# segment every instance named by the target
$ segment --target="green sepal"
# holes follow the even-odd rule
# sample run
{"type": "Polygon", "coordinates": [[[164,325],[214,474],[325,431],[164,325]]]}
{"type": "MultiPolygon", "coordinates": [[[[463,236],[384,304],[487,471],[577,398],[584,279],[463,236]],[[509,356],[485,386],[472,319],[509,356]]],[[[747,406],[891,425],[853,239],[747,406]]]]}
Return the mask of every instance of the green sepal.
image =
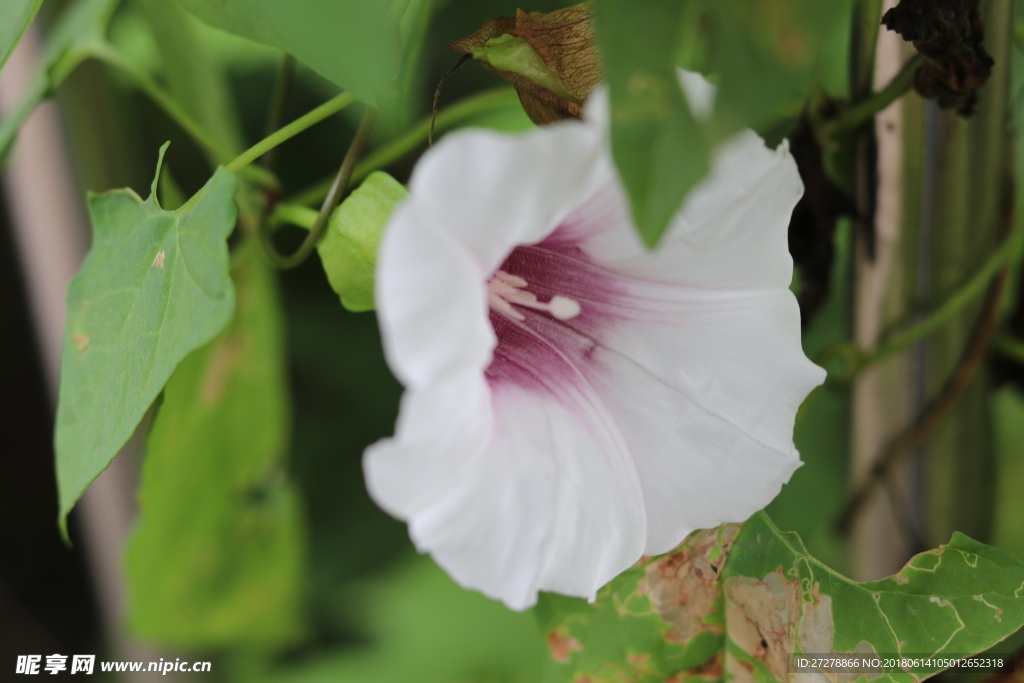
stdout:
{"type": "Polygon", "coordinates": [[[408,194],[406,188],[385,172],[373,173],[341,203],[331,216],[326,231],[318,246],[318,251],[328,280],[346,308],[354,312],[374,310],[374,273],[379,245],[384,228],[394,208],[408,194]]]}
{"type": "Polygon", "coordinates": [[[555,95],[578,104],[582,104],[581,100],[572,94],[563,86],[555,72],[551,69],[528,41],[523,38],[507,34],[503,34],[487,41],[484,47],[474,49],[471,53],[474,59],[487,63],[495,69],[519,75],[549,90],[555,95]]]}

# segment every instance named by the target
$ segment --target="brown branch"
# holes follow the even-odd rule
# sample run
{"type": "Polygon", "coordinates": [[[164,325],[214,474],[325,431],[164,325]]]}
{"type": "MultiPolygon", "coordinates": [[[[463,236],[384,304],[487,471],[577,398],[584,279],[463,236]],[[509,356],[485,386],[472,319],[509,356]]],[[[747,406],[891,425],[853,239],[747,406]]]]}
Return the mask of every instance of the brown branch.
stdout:
{"type": "Polygon", "coordinates": [[[845,536],[849,533],[856,518],[877,486],[886,479],[895,467],[930,435],[964,394],[974,378],[994,335],[998,319],[998,314],[1007,278],[1007,269],[1004,268],[991,287],[974,333],[961,361],[943,388],[929,403],[918,417],[888,444],[875,461],[867,475],[846,501],[836,525],[837,530],[845,536]]]}

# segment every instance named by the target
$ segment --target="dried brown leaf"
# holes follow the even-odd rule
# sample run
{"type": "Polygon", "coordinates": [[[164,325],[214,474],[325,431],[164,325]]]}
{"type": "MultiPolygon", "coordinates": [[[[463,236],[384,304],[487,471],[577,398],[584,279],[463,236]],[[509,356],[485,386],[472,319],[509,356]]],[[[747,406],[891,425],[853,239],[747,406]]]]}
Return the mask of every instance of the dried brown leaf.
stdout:
{"type": "Polygon", "coordinates": [[[582,103],[603,79],[594,35],[592,15],[589,5],[581,4],[546,14],[517,12],[515,28],[510,33],[526,40],[557,75],[562,86],[582,103]]]}
{"type": "Polygon", "coordinates": [[[917,50],[929,60],[916,74],[915,89],[923,96],[937,101],[942,108],[953,109],[966,116],[972,112],[977,99],[977,90],[983,86],[989,77],[994,62],[983,47],[984,31],[978,0],[903,0],[883,16],[882,24],[912,42],[917,50]]]}
{"type": "Polygon", "coordinates": [[[472,35],[449,44],[447,49],[477,57],[484,67],[509,81],[516,89],[525,112],[536,124],[544,124],[567,118],[582,118],[582,104],[602,79],[601,69],[593,31],[592,14],[589,5],[582,4],[545,14],[518,10],[515,18],[500,17],[489,19],[472,35]],[[491,41],[502,36],[510,36],[526,42],[549,72],[554,82],[542,83],[521,73],[496,67],[480,54],[490,46],[491,41]]]}

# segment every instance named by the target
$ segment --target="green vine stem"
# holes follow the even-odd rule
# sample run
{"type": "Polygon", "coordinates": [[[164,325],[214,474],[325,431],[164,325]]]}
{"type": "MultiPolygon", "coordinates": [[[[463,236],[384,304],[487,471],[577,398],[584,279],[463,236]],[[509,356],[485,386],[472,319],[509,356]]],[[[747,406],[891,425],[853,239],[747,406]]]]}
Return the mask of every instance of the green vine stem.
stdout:
{"type": "Polygon", "coordinates": [[[264,218],[260,223],[259,231],[261,244],[270,262],[279,269],[290,269],[302,263],[316,246],[328,223],[331,214],[340,202],[350,182],[358,159],[369,137],[376,111],[368,107],[331,187],[309,232],[299,248],[292,254],[288,256],[281,255],[271,241],[270,221],[264,218]]]}
{"type": "MultiPolygon", "coordinates": [[[[110,45],[102,43],[91,47],[90,53],[93,57],[118,70],[128,77],[159,106],[201,147],[205,150],[215,164],[227,164],[232,155],[221,144],[210,136],[174,99],[170,94],[161,87],[146,73],[127,60],[110,45]]],[[[265,188],[277,189],[281,186],[274,174],[264,168],[252,166],[239,169],[239,176],[265,188]]]]}
{"type": "Polygon", "coordinates": [[[917,54],[906,62],[897,75],[881,90],[854,104],[836,117],[822,123],[819,129],[819,137],[826,142],[839,140],[855,132],[902,95],[911,90],[917,70],[924,64],[924,56],[917,54]]]}
{"type": "Polygon", "coordinates": [[[883,0],[856,0],[853,16],[853,34],[851,44],[852,53],[850,66],[851,99],[859,100],[871,95],[877,45],[883,6],[883,0]]]}
{"type": "Polygon", "coordinates": [[[873,353],[869,354],[865,362],[868,365],[883,361],[905,350],[928,336],[947,323],[958,313],[984,293],[988,285],[1012,256],[1019,252],[1019,244],[1024,221],[1019,221],[1015,229],[991,255],[978,271],[961,287],[952,294],[941,306],[922,321],[883,345],[873,353]]]}
{"type": "MultiPolygon", "coordinates": [[[[352,174],[351,183],[358,183],[372,172],[385,167],[426,143],[431,124],[431,117],[426,117],[404,133],[376,151],[356,166],[352,174]]],[[[440,111],[436,120],[436,128],[440,130],[449,128],[465,120],[488,112],[519,104],[514,88],[503,88],[489,90],[462,100],[440,111]]],[[[327,194],[333,181],[326,179],[288,198],[288,203],[308,205],[322,200],[327,194]]]]}
{"type": "Polygon", "coordinates": [[[319,215],[318,211],[303,205],[284,203],[278,203],[274,208],[271,217],[272,223],[277,224],[285,223],[298,226],[308,230],[312,230],[316,224],[319,215]]]}
{"type": "Polygon", "coordinates": [[[350,105],[355,101],[354,96],[346,92],[336,96],[271,134],[251,147],[226,165],[226,170],[233,172],[240,172],[262,156],[282,143],[350,105]]]}
{"type": "Polygon", "coordinates": [[[879,484],[886,480],[895,467],[931,435],[967,390],[976,374],[993,340],[993,335],[997,326],[1001,300],[1006,288],[1008,266],[996,270],[1000,276],[992,287],[967,349],[952,375],[940,391],[928,404],[918,417],[901,432],[883,449],[862,481],[858,483],[844,505],[836,523],[836,528],[843,536],[850,532],[854,520],[869,499],[870,495],[879,484]]]}
{"type": "Polygon", "coordinates": [[[991,255],[973,276],[950,296],[942,305],[921,321],[883,344],[871,353],[854,344],[845,342],[828,347],[815,360],[820,365],[825,365],[837,358],[842,358],[847,364],[847,371],[834,381],[848,382],[865,368],[897,355],[934,333],[985,292],[986,288],[1009,260],[1019,261],[1024,233],[1024,221],[1019,221],[1013,231],[991,255]]]}

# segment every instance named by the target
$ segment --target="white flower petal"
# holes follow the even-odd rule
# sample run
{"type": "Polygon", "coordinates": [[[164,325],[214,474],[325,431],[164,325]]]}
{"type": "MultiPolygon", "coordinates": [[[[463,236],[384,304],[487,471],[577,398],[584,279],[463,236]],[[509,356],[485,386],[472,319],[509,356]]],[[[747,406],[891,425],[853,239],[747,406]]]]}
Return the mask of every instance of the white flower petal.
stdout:
{"type": "Polygon", "coordinates": [[[800,462],[791,440],[796,412],[808,392],[823,381],[825,372],[806,359],[800,344],[798,307],[792,293],[782,289],[754,291],[675,290],[675,312],[670,316],[658,309],[647,323],[638,317],[608,334],[590,375],[610,413],[615,415],[635,460],[644,490],[649,522],[646,555],[667,552],[695,529],[742,521],[772,500],[800,462]]]}
{"type": "MultiPolygon", "coordinates": [[[[533,604],[539,589],[592,598],[599,587],[646,553],[665,553],[695,529],[743,519],[767,504],[800,463],[791,439],[796,408],[823,376],[801,353],[798,309],[788,288],[793,266],[785,243],[789,215],[802,189],[792,158],[784,148],[771,152],[754,133],[742,134],[713,154],[711,175],[695,189],[674,218],[661,248],[649,253],[638,240],[608,150],[603,95],[594,95],[586,123],[564,122],[520,136],[468,130],[448,136],[422,159],[412,177],[410,197],[394,213],[384,237],[378,268],[378,313],[389,363],[407,390],[395,436],[369,448],[364,462],[368,487],[381,506],[409,523],[411,537],[458,581],[520,609],[533,604]]],[[[696,112],[699,103],[691,82],[686,91],[696,112]]]]}
{"type": "Polygon", "coordinates": [[[584,249],[597,261],[622,273],[692,287],[725,288],[787,288],[792,278],[792,262],[787,245],[788,224],[793,208],[801,196],[803,188],[794,160],[784,145],[773,151],[752,131],[745,131],[714,152],[710,174],[688,195],[681,210],[672,219],[669,230],[658,249],[652,253],[644,247],[633,230],[619,229],[606,231],[585,243],[584,249]]]}
{"type": "Polygon", "coordinates": [[[691,110],[696,118],[701,121],[709,119],[713,114],[715,102],[717,98],[717,87],[711,83],[700,73],[680,69],[676,72],[691,110]]]}
{"type": "Polygon", "coordinates": [[[400,519],[407,520],[451,490],[474,455],[482,450],[492,437],[493,419],[490,390],[479,371],[469,370],[448,377],[427,387],[407,390],[403,397],[395,437],[382,440],[368,448],[364,456],[364,471],[368,489],[373,499],[390,514],[400,519]]]}
{"type": "Polygon", "coordinates": [[[641,490],[629,455],[598,403],[580,393],[567,401],[504,384],[494,393],[495,427],[493,439],[452,482],[452,491],[410,521],[410,533],[419,550],[427,552],[462,585],[477,589],[517,610],[534,605],[538,590],[551,590],[576,596],[593,597],[598,588],[636,561],[644,548],[645,522],[641,490]]]}
{"type": "Polygon", "coordinates": [[[410,193],[429,207],[434,219],[451,231],[477,258],[481,272],[492,273],[514,245],[537,241],[550,232],[561,219],[612,176],[611,166],[601,153],[600,131],[572,120],[517,136],[482,130],[464,130],[447,135],[419,161],[410,181],[410,193]]]}
{"type": "Polygon", "coordinates": [[[495,343],[494,332],[486,317],[487,303],[481,283],[485,277],[473,255],[440,224],[431,220],[418,198],[409,197],[396,208],[385,231],[379,251],[375,293],[386,358],[392,370],[405,386],[420,386],[435,381],[447,374],[465,371],[481,372],[486,366],[495,343]]]}

